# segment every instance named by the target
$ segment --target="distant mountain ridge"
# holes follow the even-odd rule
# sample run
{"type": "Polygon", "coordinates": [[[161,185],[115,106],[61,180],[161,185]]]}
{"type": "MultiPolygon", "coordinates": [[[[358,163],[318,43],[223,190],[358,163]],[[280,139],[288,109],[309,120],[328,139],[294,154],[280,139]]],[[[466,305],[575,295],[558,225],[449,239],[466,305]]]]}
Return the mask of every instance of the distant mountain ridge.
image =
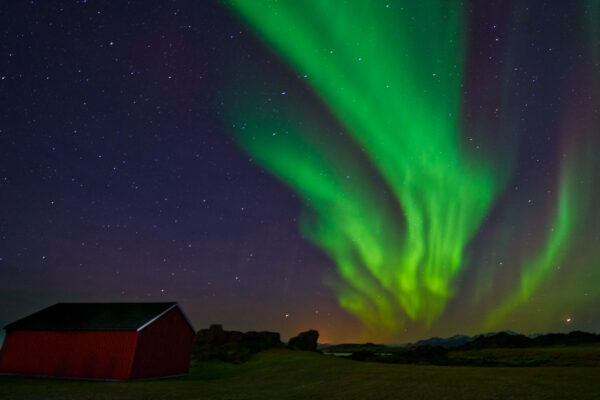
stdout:
{"type": "MultiPolygon", "coordinates": [[[[489,332],[487,333],[470,336],[459,334],[446,338],[437,337],[433,337],[415,342],[402,345],[404,347],[436,346],[446,348],[450,348],[459,347],[471,342],[475,340],[481,336],[487,337],[496,335],[501,332],[489,332]]],[[[515,332],[508,330],[503,332],[512,335],[518,335],[515,332]]]]}
{"type": "Polygon", "coordinates": [[[600,342],[600,335],[578,331],[574,331],[568,334],[558,333],[523,335],[509,330],[500,332],[492,332],[473,336],[457,335],[447,338],[433,337],[428,339],[406,344],[404,347],[418,347],[425,346],[440,347],[448,349],[460,348],[465,349],[500,348],[539,347],[543,346],[564,345],[575,345],[579,344],[600,342]]]}

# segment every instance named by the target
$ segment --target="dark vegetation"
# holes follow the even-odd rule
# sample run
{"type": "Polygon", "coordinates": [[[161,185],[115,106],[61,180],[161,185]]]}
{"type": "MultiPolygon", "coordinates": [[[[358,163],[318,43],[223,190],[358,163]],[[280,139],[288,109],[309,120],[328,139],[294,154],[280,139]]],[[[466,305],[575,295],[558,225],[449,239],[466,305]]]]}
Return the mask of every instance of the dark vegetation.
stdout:
{"type": "Polygon", "coordinates": [[[373,361],[391,363],[447,365],[447,350],[441,347],[426,346],[422,346],[414,349],[397,349],[394,351],[386,353],[374,353],[368,350],[362,350],[345,357],[353,360],[364,361],[373,361]]]}

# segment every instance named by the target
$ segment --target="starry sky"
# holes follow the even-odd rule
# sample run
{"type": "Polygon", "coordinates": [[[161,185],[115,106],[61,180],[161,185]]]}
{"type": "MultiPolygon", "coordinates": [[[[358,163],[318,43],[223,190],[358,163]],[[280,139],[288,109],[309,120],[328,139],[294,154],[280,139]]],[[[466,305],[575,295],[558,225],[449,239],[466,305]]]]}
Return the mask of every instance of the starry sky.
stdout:
{"type": "Polygon", "coordinates": [[[557,1],[342,1],[138,1],[80,1],[13,1],[0,4],[1,35],[0,76],[0,326],[58,301],[178,301],[198,329],[220,322],[226,329],[278,331],[284,340],[309,327],[320,330],[322,342],[371,341],[401,343],[435,335],[445,336],[509,329],[524,333],[579,330],[600,331],[600,217],[597,211],[600,179],[600,0],[557,1]]]}

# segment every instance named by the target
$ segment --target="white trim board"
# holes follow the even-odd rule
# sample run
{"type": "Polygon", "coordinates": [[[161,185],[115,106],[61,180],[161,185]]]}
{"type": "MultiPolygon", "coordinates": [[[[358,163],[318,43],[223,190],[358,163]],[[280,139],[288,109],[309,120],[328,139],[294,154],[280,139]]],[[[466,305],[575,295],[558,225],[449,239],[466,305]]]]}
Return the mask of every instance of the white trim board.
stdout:
{"type": "Polygon", "coordinates": [[[190,328],[193,332],[195,334],[196,332],[193,326],[181,309],[178,304],[177,302],[170,307],[166,309],[162,312],[144,324],[138,328],[137,329],[136,331],[139,332],[157,320],[168,312],[174,308],[177,308],[190,328]]]}

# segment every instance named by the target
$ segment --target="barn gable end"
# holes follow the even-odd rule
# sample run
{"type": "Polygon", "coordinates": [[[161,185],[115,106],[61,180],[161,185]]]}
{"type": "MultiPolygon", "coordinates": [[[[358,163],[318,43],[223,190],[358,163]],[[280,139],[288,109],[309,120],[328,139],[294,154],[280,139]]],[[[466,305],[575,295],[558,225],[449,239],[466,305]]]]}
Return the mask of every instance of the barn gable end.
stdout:
{"type": "Polygon", "coordinates": [[[180,309],[176,307],[171,309],[151,323],[144,327],[139,332],[133,366],[131,375],[131,379],[137,379],[155,376],[166,376],[179,375],[186,371],[190,363],[191,351],[195,334],[180,309]],[[169,333],[173,331],[181,332],[175,337],[169,333]]]}

